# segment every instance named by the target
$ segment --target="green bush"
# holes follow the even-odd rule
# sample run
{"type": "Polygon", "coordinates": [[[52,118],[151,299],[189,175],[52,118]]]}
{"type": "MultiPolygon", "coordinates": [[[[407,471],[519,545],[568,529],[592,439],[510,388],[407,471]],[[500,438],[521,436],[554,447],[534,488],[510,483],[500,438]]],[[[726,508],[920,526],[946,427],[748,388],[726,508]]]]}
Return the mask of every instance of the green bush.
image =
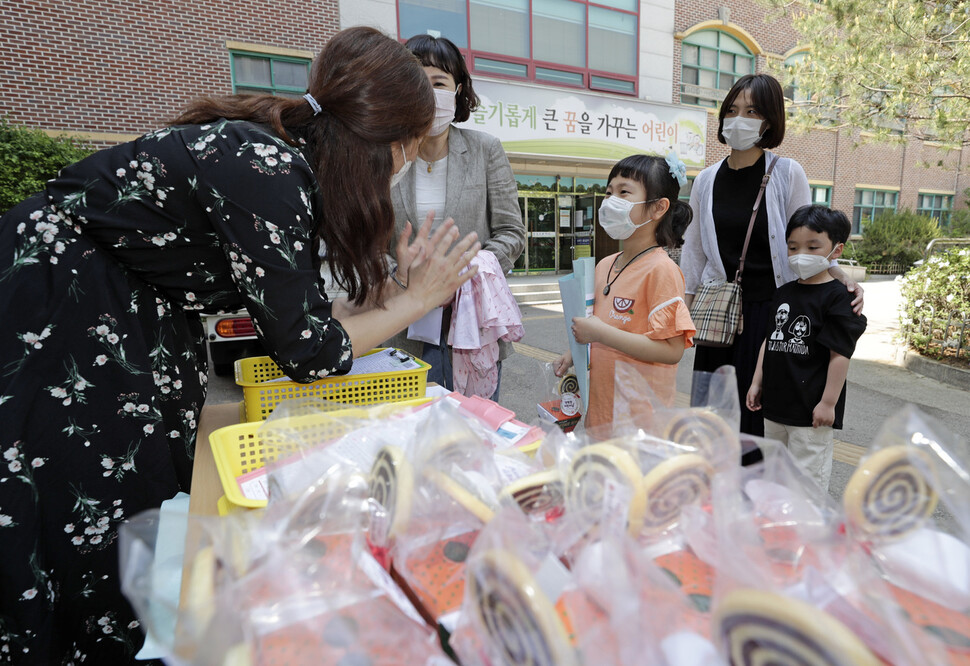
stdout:
{"type": "Polygon", "coordinates": [[[0,117],[0,215],[29,196],[42,190],[47,180],[54,177],[60,169],[90,154],[92,150],[75,139],[66,136],[53,138],[39,130],[13,125],[5,117],[0,117]]]}
{"type": "Polygon", "coordinates": [[[970,316],[970,248],[959,248],[931,256],[926,262],[912,269],[902,278],[901,293],[903,300],[900,317],[902,326],[909,334],[909,338],[920,351],[937,355],[945,355],[945,348],[970,347],[970,330],[963,330],[958,322],[970,316]],[[956,320],[949,330],[945,330],[945,322],[952,314],[956,320]],[[934,339],[943,341],[942,347],[932,348],[934,339]]]}
{"type": "Polygon", "coordinates": [[[937,221],[930,217],[917,214],[907,209],[895,212],[885,211],[872,220],[863,221],[862,238],[854,243],[851,256],[863,265],[894,264],[910,266],[922,258],[926,246],[930,240],[942,236],[937,221]]]}
{"type": "Polygon", "coordinates": [[[944,230],[947,236],[951,238],[970,238],[970,209],[961,209],[952,212],[948,226],[944,230]]]}

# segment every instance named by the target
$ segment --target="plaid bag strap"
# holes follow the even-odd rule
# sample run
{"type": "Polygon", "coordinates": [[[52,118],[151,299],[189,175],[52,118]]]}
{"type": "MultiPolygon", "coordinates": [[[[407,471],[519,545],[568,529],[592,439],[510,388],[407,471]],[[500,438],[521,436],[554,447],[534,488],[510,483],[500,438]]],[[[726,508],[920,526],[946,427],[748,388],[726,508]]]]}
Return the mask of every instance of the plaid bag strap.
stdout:
{"type": "Polygon", "coordinates": [[[735,276],[735,283],[740,284],[746,254],[759,208],[773,169],[778,160],[778,156],[773,156],[774,159],[769,164],[761,183],[760,189],[754,204],[743,247],[739,262],[739,266],[735,276]]]}

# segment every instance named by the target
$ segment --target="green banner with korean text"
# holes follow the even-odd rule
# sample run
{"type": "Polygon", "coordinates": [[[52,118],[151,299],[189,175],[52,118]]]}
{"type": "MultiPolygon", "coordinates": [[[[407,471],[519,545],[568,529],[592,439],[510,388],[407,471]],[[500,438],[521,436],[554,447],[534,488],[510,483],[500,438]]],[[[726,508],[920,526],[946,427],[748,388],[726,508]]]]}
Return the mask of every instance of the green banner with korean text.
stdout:
{"type": "Polygon", "coordinates": [[[637,153],[665,155],[672,147],[688,167],[703,169],[705,160],[707,111],[699,108],[656,103],[623,96],[558,89],[535,85],[476,79],[474,85],[482,104],[462,126],[487,132],[499,138],[508,153],[584,159],[589,158],[616,160],[637,153]]]}

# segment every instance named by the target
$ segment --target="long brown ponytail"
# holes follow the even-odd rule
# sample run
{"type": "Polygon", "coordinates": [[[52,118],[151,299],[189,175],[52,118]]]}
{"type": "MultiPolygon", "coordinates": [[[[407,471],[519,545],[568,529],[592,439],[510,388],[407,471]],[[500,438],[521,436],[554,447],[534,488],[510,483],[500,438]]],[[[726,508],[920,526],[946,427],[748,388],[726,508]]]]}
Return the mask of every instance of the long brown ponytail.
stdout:
{"type": "Polygon", "coordinates": [[[179,124],[207,123],[222,117],[268,124],[289,143],[296,144],[287,127],[306,137],[306,152],[319,184],[324,209],[319,212],[319,235],[324,244],[330,270],[356,304],[363,304],[373,288],[382,285],[389,275],[385,255],[393,230],[394,216],[389,187],[393,164],[393,150],[398,144],[422,136],[429,128],[435,108],[432,88],[419,62],[403,45],[375,29],[361,26],[343,30],[333,37],[313,61],[308,89],[324,110],[316,117],[307,101],[263,95],[237,95],[203,98],[192,104],[175,122],[179,124]]]}

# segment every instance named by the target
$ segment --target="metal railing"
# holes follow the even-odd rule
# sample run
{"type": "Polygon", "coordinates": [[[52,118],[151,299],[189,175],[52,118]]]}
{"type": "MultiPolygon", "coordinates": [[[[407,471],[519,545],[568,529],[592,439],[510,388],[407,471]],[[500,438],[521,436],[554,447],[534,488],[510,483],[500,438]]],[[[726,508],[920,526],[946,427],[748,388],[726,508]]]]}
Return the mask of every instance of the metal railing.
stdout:
{"type": "Polygon", "coordinates": [[[928,314],[915,321],[904,322],[902,328],[906,342],[922,353],[943,358],[952,358],[959,361],[965,359],[970,363],[970,317],[967,313],[951,312],[938,314],[930,305],[928,314]]]}
{"type": "Polygon", "coordinates": [[[952,247],[970,247],[970,238],[934,238],[928,243],[924,251],[923,256],[924,261],[928,259],[934,252],[943,252],[948,250],[952,247]]]}

